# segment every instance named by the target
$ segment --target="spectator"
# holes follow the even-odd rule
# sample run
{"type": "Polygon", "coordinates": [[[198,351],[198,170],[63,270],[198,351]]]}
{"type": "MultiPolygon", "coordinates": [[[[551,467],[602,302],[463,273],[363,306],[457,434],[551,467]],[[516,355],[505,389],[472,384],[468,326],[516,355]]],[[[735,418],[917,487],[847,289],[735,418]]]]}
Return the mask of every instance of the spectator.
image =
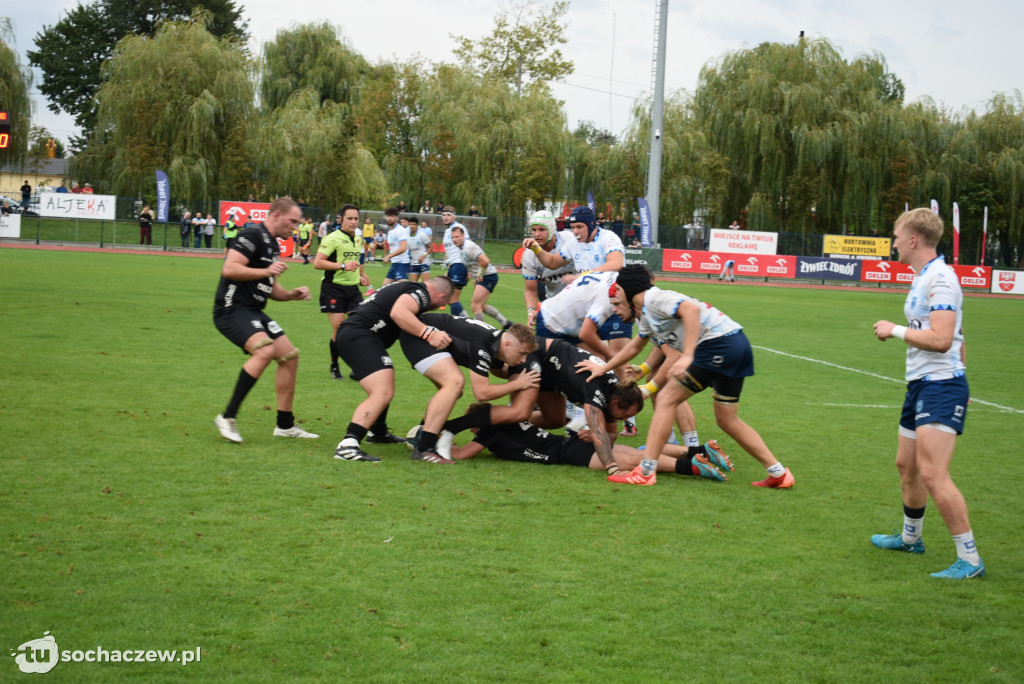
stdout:
{"type": "Polygon", "coordinates": [[[215,229],[217,222],[212,213],[210,213],[207,218],[204,230],[205,246],[207,249],[211,248],[215,229]]]}
{"type": "Polygon", "coordinates": [[[82,194],[93,194],[93,190],[92,186],[88,183],[87,182],[82,190],[82,194]]]}
{"type": "Polygon", "coordinates": [[[61,181],[60,186],[56,188],[56,192],[59,193],[67,193],[69,192],[66,186],[65,181],[61,181]]]}
{"type": "Polygon", "coordinates": [[[186,211],[182,217],[180,224],[181,247],[186,248],[189,246],[189,238],[191,230],[192,221],[191,220],[191,212],[186,211]]]}
{"type": "Polygon", "coordinates": [[[629,245],[630,248],[640,248],[643,246],[642,245],[639,240],[638,237],[634,236],[632,241],[629,245]]]}
{"type": "Polygon", "coordinates": [[[81,194],[82,190],[77,182],[73,182],[72,185],[71,189],[71,193],[76,194],[81,194]]]}
{"type": "Polygon", "coordinates": [[[0,213],[5,214],[3,215],[8,215],[12,214],[12,208],[10,207],[9,202],[5,200],[0,208],[0,213]]]}
{"type": "Polygon", "coordinates": [[[739,230],[740,228],[739,223],[735,220],[727,227],[731,230],[739,230]]]}
{"type": "Polygon", "coordinates": [[[399,201],[397,207],[400,213],[408,213],[408,210],[406,205],[404,201],[399,201]]]}
{"type": "MultiPolygon", "coordinates": [[[[147,203],[143,208],[138,218],[140,227],[140,245],[152,245],[152,225],[153,215],[150,207],[147,203]]],[[[66,188],[64,191],[67,192],[66,188]]]]}
{"type": "Polygon", "coordinates": [[[205,220],[201,212],[197,212],[192,221],[194,240],[194,248],[197,249],[201,248],[202,244],[202,238],[205,227],[205,220]]]}
{"type": "Polygon", "coordinates": [[[471,205],[467,215],[470,216],[479,216],[480,212],[479,211],[475,205],[471,205]]]}
{"type": "Polygon", "coordinates": [[[444,203],[441,201],[437,201],[434,211],[434,214],[440,215],[444,213],[444,203]]]}
{"type": "Polygon", "coordinates": [[[21,193],[21,202],[23,211],[28,209],[31,197],[32,189],[27,180],[25,180],[23,186],[20,187],[21,193]]]}
{"type": "Polygon", "coordinates": [[[434,210],[429,199],[425,200],[418,213],[429,213],[427,214],[433,213],[434,210]]]}

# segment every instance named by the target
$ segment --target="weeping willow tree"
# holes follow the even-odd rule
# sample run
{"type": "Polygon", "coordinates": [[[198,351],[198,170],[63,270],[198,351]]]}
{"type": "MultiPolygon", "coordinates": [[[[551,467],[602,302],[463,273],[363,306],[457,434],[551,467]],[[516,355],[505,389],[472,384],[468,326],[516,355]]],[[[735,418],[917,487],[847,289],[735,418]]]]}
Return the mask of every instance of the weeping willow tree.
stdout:
{"type": "Polygon", "coordinates": [[[249,170],[245,168],[245,153],[240,148],[248,138],[246,131],[253,114],[252,64],[238,40],[215,37],[205,29],[211,15],[198,11],[189,22],[164,22],[153,37],[132,36],[121,39],[103,70],[104,81],[97,94],[97,124],[87,148],[78,156],[77,174],[120,195],[141,196],[154,194],[154,170],[160,168],[168,172],[173,197],[197,199],[213,199],[236,196],[248,191],[249,170]]]}
{"type": "Polygon", "coordinates": [[[706,136],[708,146],[720,155],[728,170],[723,213],[737,217],[758,196],[759,207],[767,201],[772,219],[764,218],[764,227],[806,231],[811,228],[816,213],[818,229],[835,230],[848,223],[864,224],[880,213],[882,184],[889,164],[888,148],[898,133],[893,114],[902,105],[902,83],[887,71],[884,58],[876,54],[847,63],[827,39],[799,40],[794,46],[766,42],[753,49],[730,53],[702,69],[693,104],[695,121],[706,136]]]}
{"type": "Polygon", "coordinates": [[[0,108],[8,112],[11,129],[11,145],[5,150],[0,150],[0,163],[22,162],[28,149],[31,113],[31,103],[29,92],[32,82],[31,72],[21,65],[19,55],[11,46],[14,42],[13,26],[9,19],[0,17],[0,108]]]}
{"type": "Polygon", "coordinates": [[[374,157],[355,140],[351,120],[347,106],[329,101],[322,102],[316,89],[309,88],[296,91],[285,104],[260,119],[252,144],[255,151],[255,171],[268,196],[289,194],[309,199],[310,203],[325,207],[338,207],[347,201],[379,208],[383,202],[386,192],[384,179],[374,157]]]}
{"type": "Polygon", "coordinates": [[[427,163],[424,173],[426,185],[444,183],[442,198],[458,207],[482,206],[488,216],[503,219],[524,216],[527,201],[537,203],[559,194],[570,139],[561,105],[542,84],[530,85],[521,96],[506,81],[481,76],[460,68],[442,65],[423,83],[420,100],[419,136],[427,163]]]}
{"type": "Polygon", "coordinates": [[[264,47],[260,90],[260,107],[266,115],[285,105],[296,91],[312,88],[321,102],[327,101],[350,107],[358,101],[358,94],[368,68],[364,58],[341,42],[338,29],[325,22],[318,24],[306,24],[278,32],[275,39],[264,47]]]}

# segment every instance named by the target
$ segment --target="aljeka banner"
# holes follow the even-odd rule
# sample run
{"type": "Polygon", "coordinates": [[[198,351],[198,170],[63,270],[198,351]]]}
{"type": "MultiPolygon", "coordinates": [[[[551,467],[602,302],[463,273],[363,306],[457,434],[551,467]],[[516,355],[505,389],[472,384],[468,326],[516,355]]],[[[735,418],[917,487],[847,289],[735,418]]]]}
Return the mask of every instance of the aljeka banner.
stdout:
{"type": "Polygon", "coordinates": [[[652,247],[652,229],[650,212],[648,203],[645,198],[638,198],[639,215],[641,226],[641,244],[645,247],[652,247]]]}
{"type": "Polygon", "coordinates": [[[163,170],[156,170],[157,206],[157,221],[163,223],[168,222],[169,194],[169,183],[167,175],[163,170]]]}
{"type": "Polygon", "coordinates": [[[49,192],[40,194],[39,210],[40,216],[51,218],[96,219],[109,220],[115,220],[116,196],[112,195],[91,195],[49,192]]]}

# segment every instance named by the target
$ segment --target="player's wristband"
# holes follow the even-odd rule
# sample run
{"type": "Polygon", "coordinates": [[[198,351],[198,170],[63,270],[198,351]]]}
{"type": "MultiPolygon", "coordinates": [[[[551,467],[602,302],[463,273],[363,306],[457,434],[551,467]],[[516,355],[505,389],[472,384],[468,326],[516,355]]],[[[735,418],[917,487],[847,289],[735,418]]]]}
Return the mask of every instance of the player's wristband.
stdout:
{"type": "Polygon", "coordinates": [[[905,342],[905,338],[908,328],[905,326],[898,325],[893,327],[892,336],[901,340],[905,342]]]}
{"type": "Polygon", "coordinates": [[[427,340],[434,331],[436,331],[436,328],[432,326],[427,326],[424,330],[420,335],[420,339],[427,340]]]}
{"type": "Polygon", "coordinates": [[[619,469],[617,464],[613,463],[605,467],[608,475],[613,475],[617,473],[619,469]]]}
{"type": "Polygon", "coordinates": [[[656,382],[652,380],[645,384],[641,386],[641,390],[646,390],[649,394],[649,396],[652,396],[658,392],[660,388],[656,382]]]}
{"type": "Polygon", "coordinates": [[[650,367],[644,362],[639,365],[640,371],[640,378],[647,376],[650,372],[650,367]]]}
{"type": "Polygon", "coordinates": [[[538,244],[534,243],[530,248],[532,252],[536,254],[540,254],[542,252],[542,248],[538,244]]]}

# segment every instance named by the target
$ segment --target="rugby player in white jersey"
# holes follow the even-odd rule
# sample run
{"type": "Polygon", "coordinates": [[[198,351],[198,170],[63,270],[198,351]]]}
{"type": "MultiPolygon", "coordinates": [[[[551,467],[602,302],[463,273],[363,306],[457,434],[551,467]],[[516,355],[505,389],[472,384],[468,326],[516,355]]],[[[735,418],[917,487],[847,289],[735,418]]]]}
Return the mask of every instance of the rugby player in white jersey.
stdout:
{"type": "Polygon", "coordinates": [[[900,262],[909,265],[916,273],[904,307],[907,327],[883,319],[874,324],[874,333],[882,341],[895,338],[907,344],[906,367],[907,392],[900,419],[896,464],[900,475],[904,515],[903,530],[892,535],[875,535],[870,539],[876,547],[912,553],[925,553],[921,531],[927,499],[931,496],[953,538],[958,558],[948,569],[930,575],[937,578],[966,579],[984,576],[986,570],[975,543],[965,500],[949,473],[957,436],[962,433],[969,399],[962,324],[963,296],[957,275],[937,252],[936,246],[944,231],[942,220],[929,209],[919,208],[902,214],[895,222],[893,248],[898,251],[900,262]]]}
{"type": "MultiPolygon", "coordinates": [[[[572,279],[571,274],[576,273],[571,262],[553,270],[542,265],[532,249],[523,251],[522,262],[522,275],[524,279],[524,301],[527,308],[527,325],[533,328],[541,302],[560,293],[572,279]]],[[[547,210],[536,211],[531,217],[527,229],[528,237],[532,237],[536,244],[545,252],[558,251],[565,239],[576,239],[570,234],[558,231],[555,217],[547,210]]]]}

